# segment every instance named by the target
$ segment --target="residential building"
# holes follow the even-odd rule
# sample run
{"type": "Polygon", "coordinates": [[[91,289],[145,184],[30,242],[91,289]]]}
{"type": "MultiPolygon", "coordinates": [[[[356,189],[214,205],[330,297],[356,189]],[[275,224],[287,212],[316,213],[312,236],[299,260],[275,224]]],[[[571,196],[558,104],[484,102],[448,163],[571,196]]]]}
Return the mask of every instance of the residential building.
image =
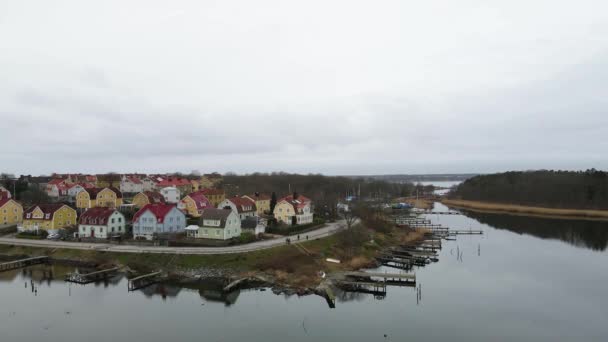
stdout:
{"type": "Polygon", "coordinates": [[[182,193],[192,193],[192,183],[188,179],[179,177],[170,177],[162,178],[161,176],[161,180],[156,183],[156,189],[160,189],[168,187],[174,187],[178,189],[182,193]]]}
{"type": "Polygon", "coordinates": [[[76,201],[76,197],[79,192],[84,191],[86,190],[84,186],[80,184],[72,184],[68,186],[67,193],[67,197],[69,202],[73,203],[76,201]]]}
{"type": "Polygon", "coordinates": [[[63,198],[67,198],[68,194],[68,190],[69,186],[68,185],[69,183],[64,179],[56,178],[48,182],[46,186],[45,191],[50,198],[57,200],[63,198]]]}
{"type": "Polygon", "coordinates": [[[23,212],[23,208],[21,204],[10,198],[0,198],[0,226],[9,225],[14,225],[18,224],[22,222],[23,212]]]}
{"type": "Polygon", "coordinates": [[[180,202],[179,208],[185,211],[187,215],[194,217],[200,217],[203,210],[209,208],[213,208],[213,206],[204,194],[200,192],[194,192],[184,197],[180,202]]]}
{"type": "Polygon", "coordinates": [[[265,233],[265,231],[267,224],[267,220],[260,217],[247,217],[246,219],[241,221],[241,228],[242,232],[249,232],[257,235],[265,233]]]}
{"type": "Polygon", "coordinates": [[[0,200],[5,199],[10,199],[12,196],[11,192],[2,186],[0,186],[0,200]]]}
{"type": "Polygon", "coordinates": [[[187,232],[188,236],[200,238],[227,240],[241,235],[241,221],[237,213],[229,209],[221,209],[209,208],[202,211],[199,222],[199,227],[192,229],[187,232]]]}
{"type": "Polygon", "coordinates": [[[239,215],[240,220],[244,220],[249,217],[257,216],[257,209],[254,201],[247,198],[238,197],[234,197],[228,198],[221,202],[218,206],[218,208],[223,209],[230,209],[239,215]]]}
{"type": "Polygon", "coordinates": [[[85,211],[81,216],[79,220],[78,235],[80,237],[102,238],[106,238],[117,235],[123,235],[126,231],[126,220],[123,214],[116,209],[103,207],[96,207],[85,211]]]}
{"type": "Polygon", "coordinates": [[[180,195],[181,193],[179,189],[175,187],[169,186],[170,187],[165,187],[160,189],[160,193],[164,198],[166,203],[170,203],[175,204],[179,203],[180,199],[180,195]]]}
{"type": "Polygon", "coordinates": [[[154,234],[167,234],[183,232],[186,225],[186,215],[173,204],[148,204],[139,210],[133,217],[133,234],[134,238],[144,238],[150,240],[153,238],[154,234]]]}
{"type": "Polygon", "coordinates": [[[306,197],[293,193],[295,194],[281,198],[277,203],[274,209],[274,216],[277,221],[292,225],[297,225],[311,223],[313,222],[313,217],[312,202],[306,197]]]}
{"type": "Polygon", "coordinates": [[[165,199],[161,193],[154,191],[143,191],[134,196],[132,203],[137,208],[141,208],[148,204],[154,204],[165,203],[165,199]]]}
{"type": "Polygon", "coordinates": [[[31,231],[36,230],[46,230],[50,232],[55,232],[59,229],[74,225],[77,223],[77,214],[76,210],[66,204],[58,203],[54,203],[52,204],[41,204],[33,206],[26,210],[23,214],[23,222],[22,229],[31,231]]]}
{"type": "Polygon", "coordinates": [[[148,177],[143,177],[142,179],[141,177],[142,185],[142,191],[152,191],[156,189],[156,183],[152,178],[148,177]]]}
{"type": "Polygon", "coordinates": [[[265,214],[270,212],[270,206],[271,196],[269,195],[257,192],[251,195],[244,195],[243,197],[251,200],[255,202],[258,216],[265,214]]]}
{"type": "Polygon", "coordinates": [[[142,181],[137,177],[133,176],[123,176],[121,180],[120,186],[120,190],[123,194],[127,193],[130,194],[134,194],[139,193],[144,191],[144,185],[142,181]]]}
{"type": "Polygon", "coordinates": [[[199,191],[207,197],[210,202],[214,207],[218,207],[219,204],[225,200],[225,191],[222,189],[208,188],[206,188],[199,191]]]}
{"type": "Polygon", "coordinates": [[[88,209],[98,207],[109,207],[116,208],[122,205],[123,197],[122,199],[122,194],[116,187],[107,187],[105,188],[90,188],[78,193],[76,197],[76,207],[79,209],[88,209]]]}

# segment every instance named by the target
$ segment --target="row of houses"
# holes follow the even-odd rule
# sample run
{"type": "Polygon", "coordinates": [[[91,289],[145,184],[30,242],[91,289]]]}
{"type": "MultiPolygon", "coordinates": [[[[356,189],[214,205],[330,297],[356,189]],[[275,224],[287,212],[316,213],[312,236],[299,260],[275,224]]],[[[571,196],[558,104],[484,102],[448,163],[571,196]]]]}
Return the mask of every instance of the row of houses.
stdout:
{"type": "MultiPolygon", "coordinates": [[[[132,221],[134,238],[152,239],[155,234],[169,234],[187,231],[187,235],[194,238],[227,239],[241,235],[243,226],[257,233],[263,231],[261,216],[270,214],[270,196],[257,193],[250,195],[226,198],[222,191],[215,189],[204,189],[187,195],[177,203],[171,203],[160,192],[148,191],[136,194],[132,205],[139,209],[135,214],[132,221]],[[187,216],[198,219],[199,225],[187,227],[187,216]],[[208,196],[218,195],[223,195],[214,199],[217,204],[212,203],[208,196]]],[[[43,230],[54,232],[62,228],[74,226],[78,223],[78,237],[106,238],[125,233],[127,221],[122,213],[117,209],[122,205],[122,193],[113,187],[86,189],[76,195],[76,208],[81,209],[80,219],[76,209],[64,203],[56,203],[35,205],[24,211],[21,204],[7,196],[0,201],[0,224],[21,224],[20,229],[28,231],[43,230]]],[[[308,198],[294,194],[282,198],[278,201],[272,213],[277,220],[289,225],[313,223],[312,204],[308,198]]]]}

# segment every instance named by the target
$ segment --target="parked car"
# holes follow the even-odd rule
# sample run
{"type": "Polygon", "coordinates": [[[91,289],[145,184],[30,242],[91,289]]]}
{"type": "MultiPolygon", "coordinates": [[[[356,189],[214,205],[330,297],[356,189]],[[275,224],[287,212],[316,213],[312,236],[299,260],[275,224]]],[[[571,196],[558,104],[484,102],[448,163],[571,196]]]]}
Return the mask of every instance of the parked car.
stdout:
{"type": "Polygon", "coordinates": [[[52,240],[56,240],[60,239],[61,235],[57,233],[52,233],[47,236],[47,239],[52,240]]]}

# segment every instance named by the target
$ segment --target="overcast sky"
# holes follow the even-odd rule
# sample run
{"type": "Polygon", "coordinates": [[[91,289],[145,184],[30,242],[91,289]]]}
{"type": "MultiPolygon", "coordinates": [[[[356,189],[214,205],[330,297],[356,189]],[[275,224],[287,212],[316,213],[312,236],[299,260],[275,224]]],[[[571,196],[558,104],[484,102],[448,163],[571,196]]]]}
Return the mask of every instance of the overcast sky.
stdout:
{"type": "Polygon", "coordinates": [[[39,174],[54,172],[156,172],[200,170],[226,172],[283,171],[303,173],[349,174],[491,172],[518,169],[565,169],[608,168],[608,3],[604,0],[492,1],[488,0],[366,1],[262,1],[21,1],[0,1],[0,172],[39,174]]]}

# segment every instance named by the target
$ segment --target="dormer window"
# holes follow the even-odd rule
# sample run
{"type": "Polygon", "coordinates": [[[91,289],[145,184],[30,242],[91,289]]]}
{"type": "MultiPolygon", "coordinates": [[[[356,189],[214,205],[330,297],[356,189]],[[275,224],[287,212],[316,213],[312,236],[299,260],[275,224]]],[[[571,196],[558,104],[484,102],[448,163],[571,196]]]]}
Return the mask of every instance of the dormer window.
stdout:
{"type": "Polygon", "coordinates": [[[46,219],[49,219],[50,217],[50,213],[46,213],[45,216],[46,219]]]}

